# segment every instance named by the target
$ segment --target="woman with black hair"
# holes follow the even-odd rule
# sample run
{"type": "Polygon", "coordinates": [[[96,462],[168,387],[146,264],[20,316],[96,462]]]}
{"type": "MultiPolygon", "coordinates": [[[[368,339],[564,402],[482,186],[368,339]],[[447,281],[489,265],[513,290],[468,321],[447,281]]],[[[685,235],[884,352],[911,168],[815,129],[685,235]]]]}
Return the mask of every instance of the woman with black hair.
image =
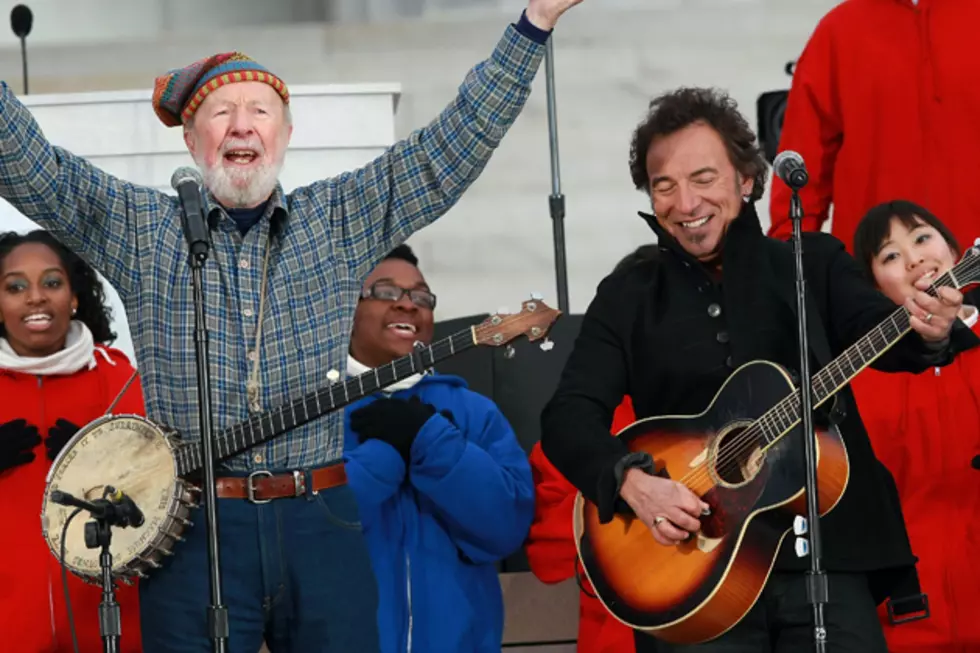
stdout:
{"type": "MultiPolygon", "coordinates": [[[[0,235],[0,497],[0,514],[4,520],[4,555],[0,560],[0,629],[6,641],[2,648],[27,653],[72,651],[72,632],[58,560],[52,556],[42,535],[39,518],[47,473],[53,460],[81,427],[105,414],[121,392],[113,413],[144,414],[142,392],[135,369],[121,351],[106,346],[114,340],[104,290],[93,269],[43,230],[23,234],[11,233],[0,235]]],[[[68,589],[80,653],[101,651],[98,610],[102,590],[69,575],[68,589]]],[[[117,594],[123,622],[122,652],[140,651],[139,612],[136,587],[122,587],[117,594]]]]}
{"type": "MultiPolygon", "coordinates": [[[[975,467],[980,453],[980,347],[965,352],[949,365],[915,373],[885,374],[869,368],[850,383],[877,457],[894,475],[922,587],[929,600],[930,618],[894,625],[888,617],[885,606],[880,611],[890,653],[965,653],[980,650],[980,623],[973,614],[980,603],[980,561],[976,558],[980,537],[980,471],[975,467]]],[[[880,291],[899,305],[916,293],[915,282],[921,278],[936,279],[951,269],[962,251],[950,228],[924,207],[908,201],[897,200],[874,206],[858,223],[853,241],[854,256],[880,291]]],[[[977,307],[968,300],[960,310],[959,319],[980,336],[977,307]]]]}

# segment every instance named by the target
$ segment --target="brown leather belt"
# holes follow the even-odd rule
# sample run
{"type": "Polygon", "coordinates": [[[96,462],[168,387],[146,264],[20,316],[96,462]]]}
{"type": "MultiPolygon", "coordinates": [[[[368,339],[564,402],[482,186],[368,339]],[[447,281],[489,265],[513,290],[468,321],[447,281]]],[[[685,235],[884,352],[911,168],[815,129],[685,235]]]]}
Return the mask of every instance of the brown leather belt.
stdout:
{"type": "Polygon", "coordinates": [[[246,477],[220,477],[216,479],[216,490],[218,498],[246,499],[253,503],[267,503],[274,499],[304,496],[309,492],[314,494],[320,491],[345,484],[347,480],[344,464],[335,464],[305,472],[297,470],[290,473],[276,474],[266,471],[256,471],[246,477]]]}

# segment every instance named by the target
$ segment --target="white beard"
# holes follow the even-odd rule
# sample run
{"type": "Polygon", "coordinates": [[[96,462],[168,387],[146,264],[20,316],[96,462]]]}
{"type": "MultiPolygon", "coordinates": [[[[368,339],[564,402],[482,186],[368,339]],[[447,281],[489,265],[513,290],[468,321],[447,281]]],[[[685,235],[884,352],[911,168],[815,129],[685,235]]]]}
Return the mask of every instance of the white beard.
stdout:
{"type": "Polygon", "coordinates": [[[276,162],[261,164],[257,167],[249,170],[241,170],[225,166],[222,158],[218,159],[213,166],[209,167],[203,161],[195,158],[195,162],[202,172],[206,186],[220,203],[228,209],[247,208],[256,206],[267,200],[272,194],[277,184],[285,154],[285,150],[276,162]]]}

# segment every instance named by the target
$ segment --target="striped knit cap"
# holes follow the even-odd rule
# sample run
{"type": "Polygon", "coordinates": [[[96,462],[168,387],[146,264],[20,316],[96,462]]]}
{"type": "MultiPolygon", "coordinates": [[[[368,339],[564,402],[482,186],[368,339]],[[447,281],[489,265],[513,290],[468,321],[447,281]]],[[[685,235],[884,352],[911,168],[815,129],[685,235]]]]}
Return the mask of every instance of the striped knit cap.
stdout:
{"type": "Polygon", "coordinates": [[[155,80],[152,102],[155,113],[166,126],[171,127],[186,123],[195,113],[209,93],[224,85],[237,82],[254,81],[267,83],[277,91],[285,103],[289,104],[289,91],[284,82],[252,59],[240,52],[218,54],[195,62],[183,68],[170,71],[155,80]]]}

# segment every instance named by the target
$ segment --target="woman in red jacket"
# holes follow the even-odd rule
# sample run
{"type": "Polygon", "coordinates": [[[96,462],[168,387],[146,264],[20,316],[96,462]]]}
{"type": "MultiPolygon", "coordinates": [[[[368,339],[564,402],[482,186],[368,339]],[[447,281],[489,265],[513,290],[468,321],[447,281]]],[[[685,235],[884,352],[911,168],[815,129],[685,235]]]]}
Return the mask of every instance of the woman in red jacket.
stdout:
{"type": "MultiPolygon", "coordinates": [[[[71,652],[73,638],[59,564],[42,537],[39,517],[47,473],[54,458],[80,428],[103,415],[136,371],[122,352],[103,345],[113,339],[103,289],[94,271],[46,232],[38,230],[25,235],[11,233],[0,236],[0,460],[0,513],[3,517],[4,554],[0,564],[0,631],[4,640],[3,649],[25,653],[71,652]]],[[[102,650],[99,626],[100,589],[69,574],[68,589],[79,652],[96,653],[102,650]]],[[[122,619],[121,652],[140,652],[139,612],[136,587],[118,587],[117,596],[122,619]]],[[[141,388],[137,378],[123,394],[113,412],[144,414],[141,388]]]]}
{"type": "MultiPolygon", "coordinates": [[[[952,364],[917,374],[886,374],[867,369],[852,381],[852,389],[878,458],[895,477],[914,553],[919,557],[918,568],[922,590],[928,597],[931,615],[927,619],[892,625],[882,607],[882,622],[891,653],[963,653],[980,651],[980,619],[975,618],[980,601],[980,521],[980,472],[970,464],[980,452],[980,348],[962,353],[952,364]]],[[[913,283],[923,275],[937,277],[952,267],[960,249],[950,230],[926,209],[910,202],[895,201],[873,207],[858,224],[853,243],[855,256],[883,293],[899,304],[914,292],[913,283]]],[[[960,319],[979,334],[977,307],[964,304],[960,319]]]]}
{"type": "MultiPolygon", "coordinates": [[[[526,552],[531,570],[538,579],[549,584],[562,582],[577,575],[581,579],[580,606],[577,651],[581,653],[632,653],[635,649],[633,631],[610,614],[595,596],[578,560],[573,533],[573,508],[577,491],[548,460],[537,443],[533,447],[530,458],[535,487],[535,515],[526,546],[526,552]]],[[[611,430],[616,433],[633,423],[635,419],[630,398],[626,397],[614,414],[611,430]]]]}

